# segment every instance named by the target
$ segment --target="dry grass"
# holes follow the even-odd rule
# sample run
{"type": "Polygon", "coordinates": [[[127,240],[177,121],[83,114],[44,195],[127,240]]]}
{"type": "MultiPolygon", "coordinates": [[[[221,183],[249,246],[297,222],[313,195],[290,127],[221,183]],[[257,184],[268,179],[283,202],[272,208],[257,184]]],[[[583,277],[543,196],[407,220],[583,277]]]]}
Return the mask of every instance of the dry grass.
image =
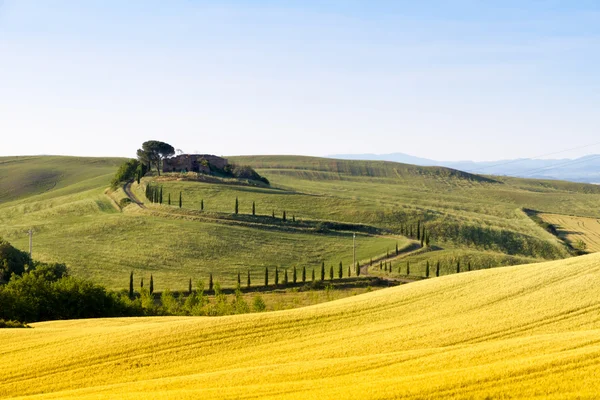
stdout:
{"type": "Polygon", "coordinates": [[[560,399],[569,398],[597,398],[600,393],[600,382],[597,378],[600,367],[600,254],[559,261],[493,269],[436,278],[305,308],[269,313],[210,318],[174,317],[65,321],[34,324],[34,329],[0,331],[0,362],[3,366],[0,397],[31,396],[42,399],[57,398],[174,398],[365,399],[399,398],[414,399],[452,398],[495,399],[518,398],[560,399]]]}
{"type": "Polygon", "coordinates": [[[544,213],[539,215],[544,221],[553,225],[557,228],[559,235],[564,238],[575,247],[579,247],[578,241],[585,243],[585,250],[589,252],[596,252],[600,251],[600,221],[596,218],[574,216],[544,213]]]}

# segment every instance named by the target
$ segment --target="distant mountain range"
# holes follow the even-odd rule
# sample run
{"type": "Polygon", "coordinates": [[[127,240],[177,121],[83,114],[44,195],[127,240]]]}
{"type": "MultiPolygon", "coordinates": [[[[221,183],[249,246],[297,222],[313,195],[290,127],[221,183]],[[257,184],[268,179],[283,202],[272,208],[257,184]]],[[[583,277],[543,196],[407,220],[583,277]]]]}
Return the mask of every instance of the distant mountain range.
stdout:
{"type": "Polygon", "coordinates": [[[339,154],[327,156],[333,158],[356,160],[377,160],[388,161],[425,166],[443,166],[467,172],[486,175],[499,175],[543,179],[555,179],[589,183],[600,183],[600,154],[587,156],[575,159],[512,159],[482,162],[466,161],[439,161],[417,157],[402,153],[391,153],[389,154],[339,154]]]}

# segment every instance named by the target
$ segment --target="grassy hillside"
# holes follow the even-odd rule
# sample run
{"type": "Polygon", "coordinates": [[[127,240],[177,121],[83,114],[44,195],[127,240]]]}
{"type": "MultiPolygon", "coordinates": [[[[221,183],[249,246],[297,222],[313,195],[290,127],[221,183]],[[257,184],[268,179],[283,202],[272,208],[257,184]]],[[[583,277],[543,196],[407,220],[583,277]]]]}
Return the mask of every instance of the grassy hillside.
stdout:
{"type": "Polygon", "coordinates": [[[93,188],[107,186],[118,167],[125,159],[119,158],[67,157],[62,156],[23,156],[19,157],[0,157],[0,204],[26,197],[52,191],[52,195],[75,193],[93,188]]]}
{"type": "Polygon", "coordinates": [[[176,176],[144,178],[142,185],[133,184],[133,191],[144,201],[144,187],[148,184],[161,185],[165,202],[170,194],[172,206],[147,204],[144,210],[132,204],[121,210],[116,204],[125,194],[121,191],[107,195],[105,189],[121,160],[65,157],[22,157],[1,159],[0,170],[3,197],[0,201],[0,234],[21,249],[28,249],[27,229],[34,228],[34,257],[44,261],[65,261],[76,276],[91,278],[113,289],[127,288],[129,271],[133,270],[137,277],[155,275],[157,289],[184,289],[188,280],[206,279],[211,272],[227,285],[234,284],[236,271],[250,269],[256,280],[260,280],[265,267],[317,266],[322,262],[348,265],[352,261],[351,231],[359,231],[357,255],[361,263],[384,254],[398,243],[401,248],[410,244],[404,235],[421,220],[432,235],[432,251],[414,253],[406,259],[415,265],[411,274],[423,275],[425,262],[442,262],[442,274],[451,273],[455,262],[470,263],[474,269],[568,257],[568,250],[561,241],[536,224],[522,211],[523,207],[554,213],[568,212],[596,217],[600,206],[599,188],[592,185],[493,177],[480,177],[440,167],[422,167],[386,162],[348,161],[288,156],[230,157],[233,162],[251,165],[270,180],[271,188],[178,180],[176,176]],[[239,215],[233,215],[236,197],[239,201],[239,215]],[[180,191],[183,197],[183,208],[177,206],[180,191]],[[250,216],[253,202],[256,206],[256,216],[250,216]],[[289,221],[280,221],[285,210],[289,221]],[[205,211],[200,211],[201,200],[205,211]]]}
{"type": "Polygon", "coordinates": [[[34,324],[34,329],[0,331],[0,341],[12,344],[0,350],[0,361],[5,368],[0,384],[0,397],[39,395],[40,399],[117,397],[122,398],[281,398],[358,399],[407,398],[542,398],[546,399],[597,398],[600,388],[597,373],[600,368],[599,317],[600,255],[595,254],[566,260],[472,272],[427,280],[296,310],[213,318],[148,318],[66,321],[34,324]]]}

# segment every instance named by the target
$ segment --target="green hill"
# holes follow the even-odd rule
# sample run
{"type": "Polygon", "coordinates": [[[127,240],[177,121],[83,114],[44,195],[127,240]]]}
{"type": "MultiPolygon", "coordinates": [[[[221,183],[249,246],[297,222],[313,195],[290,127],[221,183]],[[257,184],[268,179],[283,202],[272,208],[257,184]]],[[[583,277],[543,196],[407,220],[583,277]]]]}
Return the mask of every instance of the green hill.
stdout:
{"type": "Polygon", "coordinates": [[[0,157],[0,204],[52,191],[51,195],[75,193],[89,189],[107,186],[119,165],[125,160],[121,158],[102,158],[80,157],[50,156],[22,156],[18,157],[0,157]]]}
{"type": "Polygon", "coordinates": [[[130,270],[147,279],[153,274],[158,289],[184,289],[189,278],[206,280],[211,271],[225,285],[233,285],[238,271],[250,270],[255,282],[261,282],[265,266],[318,268],[322,262],[331,265],[352,264],[352,232],[357,232],[357,258],[361,265],[395,250],[396,243],[402,248],[416,242],[405,238],[423,225],[431,237],[431,247],[395,259],[392,275],[402,275],[405,261],[411,262],[410,275],[424,276],[427,261],[433,265],[440,261],[442,275],[456,272],[456,263],[476,269],[568,257],[570,252],[564,244],[530,219],[521,209],[526,208],[558,214],[572,214],[600,217],[600,196],[598,187],[591,185],[500,177],[482,177],[440,167],[422,167],[386,162],[350,161],[291,156],[229,157],[232,162],[250,165],[271,182],[271,187],[248,186],[231,182],[211,183],[182,180],[176,175],[144,177],[140,185],[134,184],[131,190],[145,202],[146,209],[131,204],[121,209],[117,204],[124,195],[122,191],[106,194],[106,188],[122,159],[40,157],[4,157],[0,162],[2,193],[0,204],[0,234],[20,249],[28,249],[26,230],[34,228],[34,256],[44,261],[65,261],[76,275],[93,279],[112,288],[126,288],[130,270]],[[146,185],[163,188],[163,205],[151,204],[143,197],[146,185]],[[239,203],[239,215],[233,214],[236,197],[239,203]],[[182,208],[177,207],[180,192],[182,196],[182,208]],[[254,202],[256,215],[250,215],[254,202]],[[288,221],[281,221],[285,210],[288,221]],[[171,195],[171,207],[166,204],[171,195]]]}

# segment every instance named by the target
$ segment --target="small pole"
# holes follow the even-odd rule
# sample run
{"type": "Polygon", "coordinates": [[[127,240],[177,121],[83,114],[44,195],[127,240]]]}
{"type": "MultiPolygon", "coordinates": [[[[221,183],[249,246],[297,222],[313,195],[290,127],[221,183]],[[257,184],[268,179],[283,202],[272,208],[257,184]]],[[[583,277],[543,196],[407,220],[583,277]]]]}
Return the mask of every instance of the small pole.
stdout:
{"type": "Polygon", "coordinates": [[[28,232],[29,236],[29,251],[30,259],[32,256],[32,241],[33,231],[31,228],[28,232]]]}
{"type": "Polygon", "coordinates": [[[355,241],[356,235],[357,234],[353,233],[353,268],[357,267],[356,266],[356,251],[355,241]]]}

